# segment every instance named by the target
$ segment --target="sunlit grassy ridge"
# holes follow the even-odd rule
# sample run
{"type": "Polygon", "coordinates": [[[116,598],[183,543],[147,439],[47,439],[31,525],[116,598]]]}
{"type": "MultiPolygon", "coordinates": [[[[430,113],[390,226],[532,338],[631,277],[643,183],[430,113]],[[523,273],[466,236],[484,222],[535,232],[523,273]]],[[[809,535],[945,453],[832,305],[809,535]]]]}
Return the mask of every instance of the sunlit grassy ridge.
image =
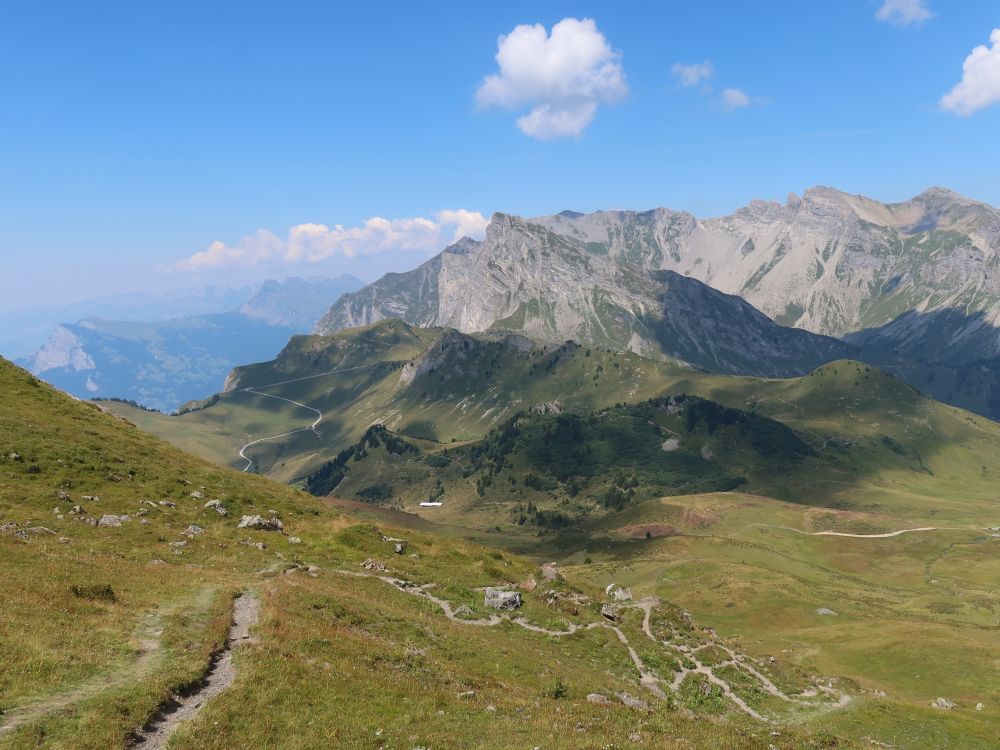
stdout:
{"type": "MultiPolygon", "coordinates": [[[[521,615],[538,627],[560,629],[573,622],[584,630],[559,639],[507,622],[489,628],[448,621],[437,605],[374,578],[349,577],[337,571],[366,572],[360,563],[374,557],[396,577],[434,586],[429,590],[475,617],[486,616],[479,587],[539,579],[538,563],[442,535],[414,521],[407,528],[359,523],[304,493],[193,458],[86,403],[74,401],[0,360],[0,556],[5,576],[0,613],[0,725],[16,727],[0,735],[0,747],[120,748],[172,692],[197,683],[226,633],[231,598],[237,591],[254,590],[264,603],[257,644],[238,648],[236,682],[175,736],[171,748],[458,747],[714,747],[852,747],[820,729],[781,728],[779,737],[714,694],[689,687],[668,701],[649,695],[619,638],[599,624],[603,587],[562,578],[526,592],[521,615]],[[273,514],[284,521],[285,534],[235,528],[242,514],[273,514]],[[650,704],[650,712],[619,706],[616,693],[629,692],[650,704]],[[570,607],[545,603],[549,590],[582,598],[570,607]],[[84,522],[105,515],[130,516],[121,526],[103,527],[84,522]],[[604,707],[585,700],[589,692],[605,692],[616,704],[604,707]],[[394,554],[385,534],[407,539],[405,555],[394,554]],[[205,502],[218,499],[229,514],[223,517],[205,502]]],[[[668,678],[669,651],[643,638],[639,612],[630,609],[618,628],[668,678]]],[[[685,638],[710,638],[697,629],[685,638]]]]}
{"type": "Polygon", "coordinates": [[[992,512],[994,477],[1000,475],[1000,424],[931,400],[903,382],[861,362],[832,362],[803,377],[784,380],[709,375],[672,363],[572,344],[542,347],[520,337],[478,338],[443,329],[421,329],[391,320],[325,337],[296,337],[277,360],[237,370],[234,387],[209,407],[178,417],[167,417],[112,403],[108,407],[183,447],[222,463],[242,468],[247,464],[236,455],[244,443],[297,429],[303,430],[284,438],[261,442],[247,449],[255,470],[282,481],[301,481],[361,437],[374,422],[406,436],[448,444],[480,439],[500,424],[538,404],[558,401],[563,411],[583,415],[620,404],[677,394],[700,396],[729,407],[776,419],[802,436],[823,460],[823,471],[806,479],[794,472],[777,471],[754,491],[804,503],[859,509],[880,505],[906,516],[927,518],[945,512],[952,518],[986,521],[992,512]],[[306,429],[316,414],[281,399],[289,399],[323,412],[315,432],[306,429]]]}

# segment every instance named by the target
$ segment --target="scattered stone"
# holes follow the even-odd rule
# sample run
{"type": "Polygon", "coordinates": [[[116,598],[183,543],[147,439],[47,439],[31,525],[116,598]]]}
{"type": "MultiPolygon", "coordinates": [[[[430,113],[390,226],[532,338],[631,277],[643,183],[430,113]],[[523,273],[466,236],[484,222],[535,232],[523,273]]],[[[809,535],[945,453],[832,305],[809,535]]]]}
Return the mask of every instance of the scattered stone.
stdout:
{"type": "Polygon", "coordinates": [[[522,605],[521,592],[511,591],[490,587],[485,589],[484,602],[484,606],[494,609],[501,610],[511,610],[519,608],[522,605]]]}
{"type": "Polygon", "coordinates": [[[606,603],[601,606],[600,613],[603,617],[612,622],[619,622],[622,616],[622,610],[617,606],[610,603],[606,603]]]}
{"type": "Polygon", "coordinates": [[[384,564],[371,558],[369,558],[360,564],[361,567],[367,570],[371,570],[379,572],[386,572],[387,568],[384,564]]]}
{"type": "Polygon", "coordinates": [[[978,711],[983,711],[984,709],[984,704],[980,702],[977,702],[975,706],[975,710],[978,711]]]}
{"type": "Polygon", "coordinates": [[[85,509],[79,505],[74,505],[70,510],[70,514],[81,515],[85,515],[86,513],[85,509]]]}
{"type": "Polygon", "coordinates": [[[248,515],[242,516],[237,528],[248,528],[269,531],[281,531],[283,528],[283,524],[278,518],[274,517],[267,519],[259,515],[248,515]]]}
{"type": "Polygon", "coordinates": [[[496,707],[493,705],[487,705],[486,707],[486,711],[493,713],[497,711],[496,707]]]}
{"type": "Polygon", "coordinates": [[[618,694],[621,703],[627,707],[638,710],[649,711],[649,704],[641,699],[624,692],[618,694]]]}
{"type": "Polygon", "coordinates": [[[69,537],[62,536],[64,537],[59,537],[58,542],[61,544],[66,544],[70,542],[71,541],[69,537]]]}
{"type": "Polygon", "coordinates": [[[520,589],[526,592],[530,592],[534,591],[537,586],[537,582],[533,578],[522,582],[518,586],[520,589]]]}
{"type": "Polygon", "coordinates": [[[938,697],[938,698],[931,702],[931,707],[936,709],[945,710],[949,710],[953,708],[957,705],[955,702],[949,700],[942,697],[938,697]]]}
{"type": "Polygon", "coordinates": [[[470,699],[474,698],[476,694],[474,690],[469,690],[458,693],[458,699],[470,699]]]}
{"type": "Polygon", "coordinates": [[[541,574],[543,581],[549,582],[557,580],[558,574],[556,562],[550,562],[542,565],[541,568],[541,574]]]}
{"type": "Polygon", "coordinates": [[[97,525],[98,527],[113,528],[122,526],[123,520],[127,520],[127,516],[121,516],[109,514],[105,514],[98,520],[97,525]]]}
{"type": "Polygon", "coordinates": [[[147,519],[143,518],[141,519],[140,519],[139,523],[144,525],[149,524],[149,520],[147,519]]]}
{"type": "Polygon", "coordinates": [[[641,734],[637,732],[633,732],[628,737],[630,741],[636,743],[640,743],[642,739],[641,734]]]}
{"type": "Polygon", "coordinates": [[[536,404],[532,407],[532,411],[537,414],[550,414],[557,415],[562,414],[563,410],[562,404],[558,401],[553,401],[536,404]]]}
{"type": "Polygon", "coordinates": [[[194,524],[190,524],[184,532],[187,536],[192,537],[204,533],[204,529],[194,524]]]}
{"type": "Polygon", "coordinates": [[[148,514],[148,509],[146,508],[140,508],[136,513],[135,515],[142,517],[148,514]]]}
{"type": "Polygon", "coordinates": [[[228,511],[224,506],[221,500],[214,499],[206,502],[203,507],[207,509],[210,508],[216,511],[219,515],[224,516],[228,515],[228,511]]]}
{"type": "Polygon", "coordinates": [[[591,693],[586,696],[587,701],[595,704],[602,705],[611,705],[611,700],[605,695],[597,693],[591,693]]]}
{"type": "Polygon", "coordinates": [[[176,503],[166,500],[162,500],[157,503],[161,506],[172,508],[176,508],[176,503]]]}
{"type": "Polygon", "coordinates": [[[394,552],[400,555],[404,554],[406,550],[406,541],[396,541],[394,544],[394,552]]]}
{"type": "Polygon", "coordinates": [[[459,606],[454,610],[453,614],[457,617],[472,617],[474,613],[470,607],[464,604],[459,606]]]}
{"type": "Polygon", "coordinates": [[[81,498],[85,501],[96,502],[100,502],[100,497],[95,495],[82,495],[81,498]]]}
{"type": "Polygon", "coordinates": [[[23,460],[22,456],[16,452],[12,452],[8,455],[8,459],[15,462],[22,462],[23,460]]]}
{"type": "Polygon", "coordinates": [[[28,532],[36,534],[43,534],[55,535],[55,532],[50,529],[46,527],[40,526],[27,527],[28,532]]]}
{"type": "Polygon", "coordinates": [[[301,544],[301,540],[298,536],[292,536],[288,538],[288,543],[291,544],[301,544]]]}
{"type": "Polygon", "coordinates": [[[57,493],[57,498],[59,501],[68,502],[71,500],[71,496],[63,490],[59,490],[57,493]]]}
{"type": "Polygon", "coordinates": [[[240,543],[245,545],[250,546],[262,551],[267,549],[267,545],[265,543],[252,540],[253,539],[247,539],[240,543]]]}
{"type": "Polygon", "coordinates": [[[171,547],[177,548],[181,548],[186,546],[188,542],[183,540],[178,541],[169,543],[171,547]]]}
{"type": "Polygon", "coordinates": [[[307,574],[312,577],[317,577],[321,569],[317,566],[313,565],[309,565],[306,569],[307,574]]]}
{"type": "Polygon", "coordinates": [[[200,491],[192,491],[189,496],[195,499],[200,499],[204,496],[203,495],[200,491]]]}
{"type": "Polygon", "coordinates": [[[831,609],[824,607],[816,609],[816,614],[820,616],[837,616],[837,613],[831,609]]]}
{"type": "Polygon", "coordinates": [[[662,443],[661,447],[664,452],[674,452],[680,449],[680,443],[679,439],[675,438],[669,438],[662,443]]]}
{"type": "Polygon", "coordinates": [[[611,592],[612,598],[616,601],[628,601],[632,600],[632,593],[630,589],[621,587],[617,587],[611,592]]]}

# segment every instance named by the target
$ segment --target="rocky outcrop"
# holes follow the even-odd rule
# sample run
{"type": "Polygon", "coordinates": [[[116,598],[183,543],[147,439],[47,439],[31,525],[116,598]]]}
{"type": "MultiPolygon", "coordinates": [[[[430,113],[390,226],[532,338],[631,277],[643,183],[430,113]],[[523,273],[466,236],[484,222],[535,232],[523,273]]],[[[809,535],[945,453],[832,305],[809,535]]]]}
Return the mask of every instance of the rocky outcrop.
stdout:
{"type": "Polygon", "coordinates": [[[679,359],[717,371],[767,375],[793,374],[838,357],[853,356],[852,349],[829,339],[790,334],[779,324],[831,336],[884,326],[910,310],[921,315],[879,332],[881,349],[943,339],[934,332],[946,331],[949,349],[962,351],[969,360],[1000,354],[1000,211],[936,187],[904,203],[888,204],[818,186],[784,202],[754,201],[729,216],[699,220],[690,214],[665,209],[562,214],[531,219],[495,213],[482,242],[449,249],[408,274],[390,274],[356,293],[342,297],[316,327],[320,334],[393,316],[420,325],[443,325],[465,332],[504,328],[547,342],[575,341],[679,359]],[[958,310],[960,319],[943,321],[930,313],[958,310]],[[729,297],[715,295],[713,289],[743,298],[729,297]],[[714,289],[685,282],[700,280],[714,289]]]}

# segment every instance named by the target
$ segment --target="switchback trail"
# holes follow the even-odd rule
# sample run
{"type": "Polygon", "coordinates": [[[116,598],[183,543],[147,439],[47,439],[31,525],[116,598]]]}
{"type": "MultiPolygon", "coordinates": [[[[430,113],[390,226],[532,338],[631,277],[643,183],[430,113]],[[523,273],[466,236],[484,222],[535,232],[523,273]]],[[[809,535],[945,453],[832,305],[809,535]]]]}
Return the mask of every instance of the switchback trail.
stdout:
{"type": "Polygon", "coordinates": [[[129,747],[133,750],[163,750],[175,729],[183,722],[196,716],[208,700],[217,696],[231,686],[236,676],[233,660],[233,648],[243,643],[255,642],[256,638],[250,634],[250,629],[256,625],[259,619],[259,602],[252,592],[245,592],[234,600],[232,619],[228,639],[223,650],[212,663],[201,686],[193,693],[173,699],[160,710],[141,731],[136,733],[129,747]]]}
{"type": "Polygon", "coordinates": [[[324,417],[323,413],[318,409],[294,400],[261,392],[261,389],[323,377],[339,373],[354,371],[367,368],[367,366],[357,366],[355,367],[336,369],[322,373],[251,387],[247,387],[240,389],[244,392],[289,403],[312,412],[316,414],[316,418],[309,426],[279,434],[263,437],[249,442],[241,447],[238,453],[239,457],[247,462],[241,471],[246,472],[253,466],[254,461],[244,453],[247,449],[257,444],[278,439],[302,432],[311,431],[315,433],[317,427],[324,417]]]}
{"type": "Polygon", "coordinates": [[[643,611],[642,632],[646,637],[661,647],[674,651],[679,657],[676,673],[668,681],[647,665],[630,642],[622,628],[610,622],[592,622],[585,625],[569,622],[564,630],[556,630],[533,624],[523,618],[492,614],[485,618],[469,619],[457,616],[450,602],[428,593],[436,584],[418,584],[387,575],[378,575],[338,569],[340,574],[358,578],[375,578],[394,587],[401,592],[427,599],[440,607],[447,619],[463,625],[492,627],[504,622],[510,622],[529,631],[556,637],[569,636],[576,632],[600,628],[612,631],[626,650],[640,677],[640,684],[659,699],[666,699],[666,690],[677,694],[688,674],[698,674],[717,687],[738,710],[765,724],[771,720],[756,710],[734,691],[731,685],[715,673],[715,669],[729,667],[737,670],[756,682],[761,690],[774,698],[804,707],[828,710],[845,706],[852,700],[848,694],[835,690],[832,686],[819,683],[797,695],[786,694],[750,663],[748,658],[715,641],[690,650],[657,638],[650,627],[651,612],[661,602],[655,597],[647,597],[630,606],[643,611]],[[728,659],[708,665],[702,663],[697,657],[698,651],[711,645],[718,647],[728,655],[728,659]],[[820,703],[814,700],[822,695],[829,699],[820,703]]]}

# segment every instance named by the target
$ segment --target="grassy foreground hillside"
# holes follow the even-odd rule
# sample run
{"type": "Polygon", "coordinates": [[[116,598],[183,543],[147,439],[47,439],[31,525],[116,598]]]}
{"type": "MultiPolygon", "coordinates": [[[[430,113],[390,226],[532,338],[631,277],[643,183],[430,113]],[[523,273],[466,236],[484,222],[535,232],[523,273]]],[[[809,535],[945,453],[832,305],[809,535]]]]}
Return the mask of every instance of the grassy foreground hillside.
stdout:
{"type": "Polygon", "coordinates": [[[855,747],[823,725],[828,718],[865,700],[849,681],[747,652],[701,626],[665,597],[612,600],[600,571],[574,577],[513,554],[465,542],[402,513],[372,522],[353,518],[304,493],[190,457],[89,404],[65,396],[0,360],[0,562],[4,571],[0,629],[0,748],[107,748],[134,745],[133,734],[172,699],[197,691],[215,653],[232,653],[236,678],[171,736],[169,748],[400,748],[855,747]],[[247,624],[250,637],[225,651],[235,595],[259,601],[260,614],[247,624]],[[484,609],[482,586],[519,586],[525,604],[510,616],[484,609]],[[243,515],[282,520],[283,530],[237,528],[243,515]],[[602,616],[601,607],[614,603],[614,618],[602,616]]]}

